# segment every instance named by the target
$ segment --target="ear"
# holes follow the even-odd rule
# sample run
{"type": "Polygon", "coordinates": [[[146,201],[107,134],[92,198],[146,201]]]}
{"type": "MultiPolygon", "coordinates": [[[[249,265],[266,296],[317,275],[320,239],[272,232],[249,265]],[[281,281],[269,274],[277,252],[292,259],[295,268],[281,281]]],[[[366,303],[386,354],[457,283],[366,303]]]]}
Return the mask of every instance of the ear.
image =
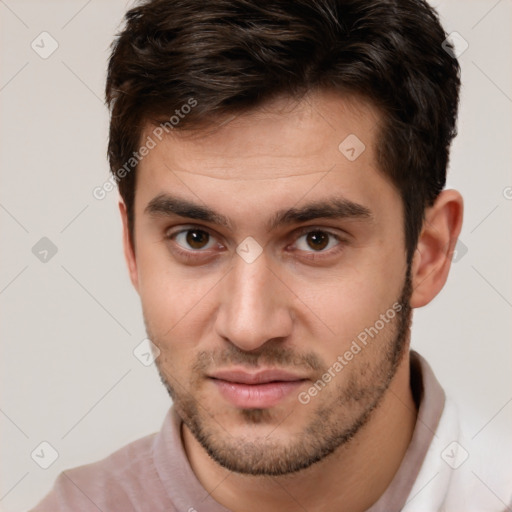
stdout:
{"type": "Polygon", "coordinates": [[[129,273],[130,279],[135,289],[139,292],[138,281],[138,274],[135,253],[130,240],[127,212],[126,206],[122,198],[119,198],[119,202],[118,204],[121,216],[123,228],[123,242],[124,254],[129,273]]]}
{"type": "Polygon", "coordinates": [[[459,192],[452,190],[445,190],[440,193],[433,205],[426,210],[424,222],[412,263],[412,272],[413,292],[411,298],[411,307],[416,308],[428,304],[443,288],[448,276],[456,243],[462,227],[463,211],[463,199],[459,192]]]}

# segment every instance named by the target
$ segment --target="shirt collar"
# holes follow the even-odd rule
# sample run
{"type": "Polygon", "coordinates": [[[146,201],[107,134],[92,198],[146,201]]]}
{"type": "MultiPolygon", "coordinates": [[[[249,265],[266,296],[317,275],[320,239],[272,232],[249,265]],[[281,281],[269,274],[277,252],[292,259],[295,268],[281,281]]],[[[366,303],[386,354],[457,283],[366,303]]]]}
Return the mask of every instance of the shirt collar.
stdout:
{"type": "Polygon", "coordinates": [[[365,512],[392,512],[402,510],[412,489],[436,432],[445,404],[445,393],[435,376],[431,368],[425,359],[415,351],[410,350],[410,384],[414,399],[419,406],[416,422],[411,441],[400,466],[391,482],[381,497],[365,512]]]}

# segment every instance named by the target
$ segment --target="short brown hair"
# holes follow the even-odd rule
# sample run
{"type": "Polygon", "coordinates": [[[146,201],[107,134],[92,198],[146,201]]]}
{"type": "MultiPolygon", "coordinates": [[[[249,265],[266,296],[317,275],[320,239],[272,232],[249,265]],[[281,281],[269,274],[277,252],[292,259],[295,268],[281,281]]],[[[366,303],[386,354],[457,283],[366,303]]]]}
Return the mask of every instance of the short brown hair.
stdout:
{"type": "MultiPolygon", "coordinates": [[[[424,0],[280,0],[256,2],[248,0],[150,0],[128,11],[125,17],[125,27],[116,37],[109,62],[105,96],[111,112],[108,154],[112,173],[125,166],[139,146],[142,132],[147,123],[159,124],[192,99],[197,103],[176,125],[175,129],[192,129],[211,120],[253,109],[278,95],[300,98],[304,93],[320,88],[334,89],[343,94],[357,93],[379,108],[383,118],[376,149],[379,166],[400,192],[404,206],[406,247],[409,263],[414,252],[423,222],[425,208],[431,205],[445,185],[450,143],[455,135],[460,83],[460,69],[457,60],[446,50],[446,35],[434,10],[424,0]]],[[[119,181],[120,193],[127,207],[130,235],[133,243],[136,164],[119,181]]]]}

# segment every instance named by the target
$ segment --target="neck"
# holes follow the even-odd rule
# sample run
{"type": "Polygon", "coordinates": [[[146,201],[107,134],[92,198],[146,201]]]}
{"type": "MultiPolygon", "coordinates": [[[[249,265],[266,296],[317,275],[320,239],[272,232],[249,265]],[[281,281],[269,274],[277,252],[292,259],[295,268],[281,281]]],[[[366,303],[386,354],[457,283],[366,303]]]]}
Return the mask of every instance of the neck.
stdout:
{"type": "Polygon", "coordinates": [[[281,512],[296,511],[299,503],[301,508],[323,512],[346,510],[357,512],[364,511],[379,499],[390,483],[399,467],[409,445],[414,429],[417,412],[410,387],[409,357],[406,353],[379,406],[373,411],[371,419],[350,441],[319,462],[306,469],[293,474],[276,477],[243,475],[231,472],[213,461],[183,423],[182,430],[183,444],[193,471],[205,489],[212,490],[210,494],[218,502],[233,512],[258,512],[262,510],[281,512]]]}

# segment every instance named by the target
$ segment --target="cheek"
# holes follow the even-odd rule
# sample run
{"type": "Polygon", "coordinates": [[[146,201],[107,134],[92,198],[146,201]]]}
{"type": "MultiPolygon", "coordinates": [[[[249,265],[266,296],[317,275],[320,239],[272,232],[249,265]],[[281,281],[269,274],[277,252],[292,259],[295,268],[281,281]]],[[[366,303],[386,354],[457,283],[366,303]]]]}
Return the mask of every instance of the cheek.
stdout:
{"type": "Polygon", "coordinates": [[[164,245],[158,246],[154,245],[151,249],[141,248],[137,258],[139,285],[139,292],[145,315],[160,335],[164,334],[170,330],[174,331],[179,329],[181,324],[188,324],[200,315],[203,309],[202,303],[219,278],[218,272],[205,270],[198,267],[185,268],[174,262],[164,245]]]}
{"type": "Polygon", "coordinates": [[[155,251],[141,251],[139,255],[139,292],[148,336],[160,349],[159,365],[171,384],[178,386],[186,386],[190,378],[191,369],[200,348],[208,350],[208,346],[204,346],[208,339],[207,333],[211,332],[213,319],[212,308],[220,278],[223,277],[221,271],[210,270],[206,272],[198,268],[183,268],[170,261],[169,254],[163,257],[155,251]]]}
{"type": "Polygon", "coordinates": [[[405,276],[405,267],[401,255],[393,248],[374,252],[373,257],[369,257],[355,265],[348,266],[309,287],[303,285],[297,294],[309,307],[307,315],[317,317],[320,321],[314,323],[319,326],[315,336],[324,342],[318,345],[318,349],[330,353],[332,357],[345,350],[358,335],[381,319],[381,315],[394,314],[393,305],[399,300],[405,276]]]}

